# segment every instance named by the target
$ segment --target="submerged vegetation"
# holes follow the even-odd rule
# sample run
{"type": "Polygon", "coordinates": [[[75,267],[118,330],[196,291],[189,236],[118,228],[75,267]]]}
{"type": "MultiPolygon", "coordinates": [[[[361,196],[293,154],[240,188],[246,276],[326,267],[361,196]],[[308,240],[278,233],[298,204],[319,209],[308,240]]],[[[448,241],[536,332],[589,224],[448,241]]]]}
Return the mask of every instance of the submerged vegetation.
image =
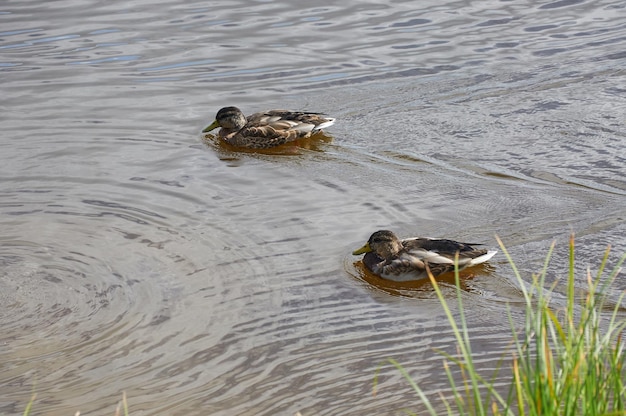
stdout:
{"type": "MultiPolygon", "coordinates": [[[[122,400],[118,404],[115,411],[114,416],[129,416],[129,412],[126,394],[124,391],[122,394],[122,400]]],[[[37,395],[38,394],[33,394],[30,401],[29,401],[23,414],[23,416],[29,416],[37,395]]],[[[80,416],[80,412],[78,410],[73,416],[80,416]]]]}
{"type": "MultiPolygon", "coordinates": [[[[611,248],[607,248],[595,279],[587,269],[585,295],[581,298],[576,296],[574,253],[574,236],[569,241],[569,261],[565,306],[557,307],[550,303],[556,285],[546,288],[546,276],[554,245],[550,248],[541,272],[533,276],[530,284],[523,280],[508,252],[500,240],[498,241],[512,268],[518,286],[523,294],[525,317],[523,328],[517,328],[509,311],[509,320],[512,331],[512,351],[505,352],[499,367],[502,371],[510,362],[510,378],[508,384],[508,394],[503,394],[502,377],[486,378],[480,375],[474,363],[469,332],[462,301],[458,269],[456,273],[458,312],[459,318],[455,318],[435,279],[430,278],[456,338],[458,353],[456,357],[441,351],[445,358],[444,367],[452,393],[451,398],[440,394],[440,402],[434,403],[396,360],[388,359],[408,381],[430,414],[439,415],[435,407],[442,403],[447,415],[519,415],[523,416],[578,415],[626,415],[626,387],[624,366],[626,359],[623,336],[626,322],[620,311],[625,292],[609,305],[607,292],[619,272],[626,255],[620,259],[608,278],[602,277],[611,248]],[[456,366],[460,371],[462,382],[455,381],[453,370],[456,366]]],[[[375,376],[374,389],[378,382],[375,376]]]]}

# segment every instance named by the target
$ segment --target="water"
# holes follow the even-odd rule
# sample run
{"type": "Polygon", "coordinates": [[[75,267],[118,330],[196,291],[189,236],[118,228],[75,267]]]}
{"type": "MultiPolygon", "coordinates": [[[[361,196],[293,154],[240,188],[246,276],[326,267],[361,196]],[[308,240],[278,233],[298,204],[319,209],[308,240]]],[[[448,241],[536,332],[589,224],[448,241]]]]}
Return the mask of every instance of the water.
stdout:
{"type": "MultiPolygon", "coordinates": [[[[434,294],[426,285],[392,286],[363,274],[351,254],[375,229],[388,228],[403,236],[438,236],[497,245],[493,235],[502,237],[526,277],[539,270],[551,241],[558,241],[550,277],[563,277],[568,234],[576,231],[579,266],[595,268],[606,245],[612,244],[611,265],[625,250],[626,150],[625,4],[616,1],[490,2],[351,2],[310,5],[275,2],[43,2],[6,2],[0,10],[1,147],[0,322],[0,413],[20,414],[34,390],[37,394],[33,415],[112,414],[123,390],[128,394],[132,414],[295,415],[403,414],[401,408],[419,409],[416,398],[395,368],[382,368],[377,396],[371,394],[372,380],[380,361],[392,356],[431,394],[448,390],[436,347],[454,353],[453,339],[434,294]],[[329,136],[289,155],[234,152],[202,139],[200,133],[221,106],[237,105],[247,112],[276,108],[320,111],[338,119],[329,136]]],[[[488,373],[510,342],[510,329],[502,318],[510,304],[515,320],[521,318],[520,296],[503,255],[496,256],[490,264],[464,273],[465,302],[482,368],[488,373]]],[[[617,293],[626,283],[622,275],[614,286],[617,293]]]]}

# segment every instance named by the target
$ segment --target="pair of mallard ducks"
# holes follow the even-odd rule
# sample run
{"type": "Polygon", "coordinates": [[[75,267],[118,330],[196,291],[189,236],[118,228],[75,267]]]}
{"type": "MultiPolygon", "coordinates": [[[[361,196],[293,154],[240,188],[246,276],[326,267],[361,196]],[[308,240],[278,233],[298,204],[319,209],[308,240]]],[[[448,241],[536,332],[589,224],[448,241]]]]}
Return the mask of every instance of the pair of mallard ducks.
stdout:
{"type": "MultiPolygon", "coordinates": [[[[460,269],[486,262],[498,252],[481,249],[475,249],[472,245],[451,240],[424,238],[417,237],[400,240],[392,231],[382,230],[374,233],[363,247],[353,252],[354,255],[364,254],[363,263],[371,272],[385,279],[397,281],[417,280],[427,277],[429,270],[434,276],[454,270],[456,258],[460,269]]],[[[335,120],[317,113],[295,112],[284,110],[272,110],[253,114],[247,117],[236,107],[224,107],[218,111],[214,122],[204,129],[203,133],[209,132],[220,126],[219,137],[231,146],[256,149],[266,149],[308,137],[334,124],[335,120]]]]}

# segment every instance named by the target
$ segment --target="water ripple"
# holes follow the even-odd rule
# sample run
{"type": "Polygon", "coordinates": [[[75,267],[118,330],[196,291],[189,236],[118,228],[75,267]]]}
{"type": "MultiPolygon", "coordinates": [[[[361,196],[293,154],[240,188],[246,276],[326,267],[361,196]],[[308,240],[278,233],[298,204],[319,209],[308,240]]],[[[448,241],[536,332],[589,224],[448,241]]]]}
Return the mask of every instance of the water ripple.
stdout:
{"type": "MultiPolygon", "coordinates": [[[[219,1],[213,4],[126,2],[38,2],[27,0],[8,4],[0,14],[0,72],[3,77],[0,212],[0,287],[2,362],[0,413],[21,413],[33,389],[39,394],[35,411],[47,414],[111,414],[122,389],[128,393],[133,411],[163,414],[385,414],[415,403],[414,394],[394,367],[382,367],[378,395],[371,395],[372,379],[383,359],[393,357],[432,395],[449,392],[437,348],[455,354],[454,340],[430,286],[391,287],[364,273],[352,251],[377,228],[392,228],[405,236],[420,235],[478,241],[495,247],[494,233],[503,237],[525,278],[541,269],[548,245],[556,238],[558,255],[549,271],[556,279],[567,266],[566,240],[570,229],[578,232],[583,257],[601,253],[607,243],[624,252],[624,66],[625,29],[622,2],[536,1],[530,3],[404,2],[395,0],[312,5],[281,2],[219,1]],[[200,131],[225,104],[240,105],[246,112],[282,107],[322,111],[339,119],[324,138],[293,151],[239,152],[202,139],[200,131]]],[[[510,330],[500,317],[510,310],[516,323],[522,321],[519,289],[504,258],[497,255],[489,265],[464,272],[462,289],[481,369],[489,371],[509,348],[510,330]]],[[[455,293],[448,278],[442,279],[445,295],[451,300],[455,293]]]]}

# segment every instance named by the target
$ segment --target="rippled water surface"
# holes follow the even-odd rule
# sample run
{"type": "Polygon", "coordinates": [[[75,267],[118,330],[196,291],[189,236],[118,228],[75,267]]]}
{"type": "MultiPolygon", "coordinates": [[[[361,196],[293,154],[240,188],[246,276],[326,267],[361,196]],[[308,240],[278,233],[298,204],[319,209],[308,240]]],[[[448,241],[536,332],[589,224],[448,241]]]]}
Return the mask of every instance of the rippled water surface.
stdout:
{"type": "MultiPolygon", "coordinates": [[[[401,414],[404,407],[419,411],[416,397],[396,369],[383,367],[377,395],[371,394],[373,376],[382,359],[396,358],[433,398],[448,385],[436,348],[454,353],[453,337],[430,286],[421,284],[397,287],[364,274],[350,252],[362,245],[374,229],[390,228],[402,236],[425,235],[480,242],[496,247],[495,234],[503,238],[525,277],[539,270],[551,241],[558,242],[550,276],[563,278],[567,236],[575,231],[581,278],[586,265],[594,270],[607,244],[612,246],[611,264],[626,250],[626,126],[626,3],[619,1],[390,1],[326,3],[256,2],[36,1],[5,1],[0,8],[0,178],[0,414],[21,414],[33,391],[37,393],[33,415],[110,414],[125,390],[134,415],[334,415],[401,414]],[[235,104],[248,113],[273,108],[321,111],[338,119],[327,136],[302,147],[269,154],[235,152],[200,136],[218,108],[235,104]]],[[[484,266],[464,272],[462,285],[476,350],[485,372],[495,367],[511,338],[506,310],[521,318],[520,295],[503,254],[484,266]]],[[[626,278],[619,276],[615,291],[625,288],[626,278]]]]}

